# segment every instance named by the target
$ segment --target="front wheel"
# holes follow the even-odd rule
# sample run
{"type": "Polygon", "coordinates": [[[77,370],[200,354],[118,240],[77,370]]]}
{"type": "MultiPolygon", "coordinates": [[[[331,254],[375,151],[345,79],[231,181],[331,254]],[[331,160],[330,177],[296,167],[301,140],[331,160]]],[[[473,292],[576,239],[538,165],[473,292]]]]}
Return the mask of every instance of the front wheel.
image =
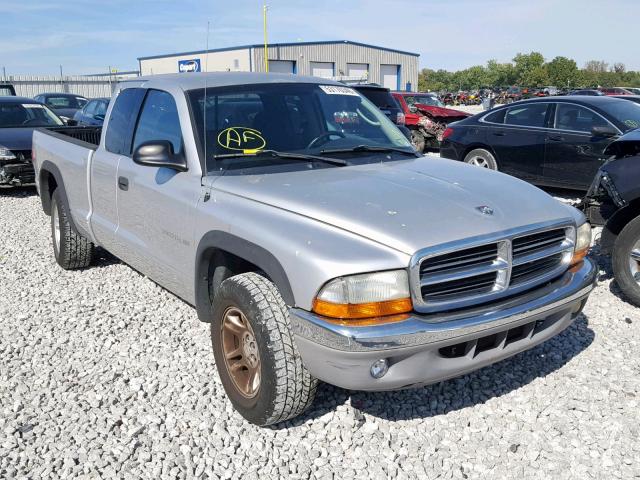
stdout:
{"type": "Polygon", "coordinates": [[[313,402],[318,381],[310,375],[301,360],[290,327],[288,310],[275,285],[263,276],[252,272],[234,276],[222,282],[215,297],[211,334],[214,357],[223,386],[235,409],[251,423],[262,426],[273,424],[298,416],[308,408],[313,402]]]}
{"type": "Polygon", "coordinates": [[[481,149],[475,149],[471,151],[465,156],[464,161],[465,163],[483,168],[486,168],[492,170],[498,170],[498,166],[495,158],[492,153],[485,149],[479,148],[481,149]]]}
{"type": "Polygon", "coordinates": [[[637,217],[625,226],[617,238],[614,245],[612,259],[612,265],[615,278],[618,285],[627,299],[636,306],[640,306],[640,217],[637,217]]]}

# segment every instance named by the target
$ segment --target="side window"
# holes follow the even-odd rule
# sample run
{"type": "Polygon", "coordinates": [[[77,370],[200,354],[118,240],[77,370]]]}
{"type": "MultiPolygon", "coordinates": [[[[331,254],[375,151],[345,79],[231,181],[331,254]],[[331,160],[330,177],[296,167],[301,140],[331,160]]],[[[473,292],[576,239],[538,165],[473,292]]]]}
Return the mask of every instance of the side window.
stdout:
{"type": "Polygon", "coordinates": [[[490,114],[485,117],[484,116],[484,121],[487,122],[491,123],[502,124],[504,123],[505,115],[507,111],[507,109],[501,109],[490,114]]]}
{"type": "Polygon", "coordinates": [[[535,127],[545,127],[545,119],[548,107],[548,104],[544,103],[530,103],[515,106],[508,109],[504,120],[504,124],[513,125],[535,127]]]}
{"type": "Polygon", "coordinates": [[[592,128],[598,126],[609,126],[608,122],[594,112],[581,106],[570,104],[558,103],[556,108],[555,121],[555,129],[585,132],[591,132],[592,128]]]}
{"type": "Polygon", "coordinates": [[[137,113],[138,112],[144,96],[145,90],[138,88],[130,88],[121,91],[115,100],[108,123],[105,139],[105,149],[111,153],[129,155],[131,150],[131,146],[133,127],[137,113]]]}
{"type": "Polygon", "coordinates": [[[88,103],[84,109],[84,113],[87,115],[92,115],[95,113],[96,105],[97,102],[93,101],[92,101],[88,103]]]}
{"type": "Polygon", "coordinates": [[[149,141],[166,140],[172,143],[174,153],[182,152],[182,135],[177,107],[172,95],[166,92],[157,90],[149,90],[144,102],[139,118],[134,138],[132,151],[142,144],[149,141]]]}

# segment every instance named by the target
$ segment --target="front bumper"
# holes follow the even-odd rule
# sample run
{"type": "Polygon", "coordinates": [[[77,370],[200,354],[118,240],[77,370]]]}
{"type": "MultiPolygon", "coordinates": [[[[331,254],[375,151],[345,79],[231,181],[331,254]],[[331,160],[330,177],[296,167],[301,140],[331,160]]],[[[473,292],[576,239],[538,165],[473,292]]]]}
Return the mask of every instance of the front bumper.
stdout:
{"type": "Polygon", "coordinates": [[[19,186],[25,184],[31,184],[35,182],[35,172],[32,163],[30,162],[24,162],[0,164],[0,185],[10,185],[19,186]]]}
{"type": "Polygon", "coordinates": [[[399,322],[367,327],[354,327],[335,324],[315,314],[296,308],[290,310],[292,326],[298,349],[305,364],[313,376],[328,383],[348,389],[378,391],[399,389],[434,383],[466,373],[526,350],[556,335],[569,326],[581,311],[596,282],[596,268],[588,259],[577,270],[569,271],[554,281],[522,295],[488,305],[457,311],[425,315],[413,314],[399,322]],[[371,364],[380,359],[387,359],[389,370],[382,378],[376,379],[370,373],[371,364]]]}

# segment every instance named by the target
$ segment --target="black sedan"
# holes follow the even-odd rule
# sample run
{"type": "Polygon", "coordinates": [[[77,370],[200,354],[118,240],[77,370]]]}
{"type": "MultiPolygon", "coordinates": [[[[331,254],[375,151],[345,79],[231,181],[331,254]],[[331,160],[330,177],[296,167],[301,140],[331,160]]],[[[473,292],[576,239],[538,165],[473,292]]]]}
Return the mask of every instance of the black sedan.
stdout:
{"type": "Polygon", "coordinates": [[[84,107],[88,101],[85,97],[79,95],[67,93],[43,93],[34,97],[35,101],[45,104],[57,114],[65,119],[72,119],[76,112],[84,107]]]}
{"type": "Polygon", "coordinates": [[[106,98],[98,98],[89,100],[87,104],[80,110],[75,113],[73,119],[77,125],[86,126],[102,126],[105,118],[110,99],[105,97],[106,98]]]}
{"type": "Polygon", "coordinates": [[[445,131],[440,153],[442,157],[462,161],[474,165],[501,171],[526,180],[534,184],[584,190],[588,188],[595,174],[607,157],[603,150],[616,138],[622,134],[640,127],[640,105],[625,100],[601,96],[569,96],[526,100],[485,112],[453,124],[445,131]]]}
{"type": "Polygon", "coordinates": [[[63,126],[64,122],[46,106],[31,99],[13,96],[0,97],[0,185],[20,185],[34,182],[34,172],[31,160],[32,137],[34,128],[42,127],[63,126]]]}

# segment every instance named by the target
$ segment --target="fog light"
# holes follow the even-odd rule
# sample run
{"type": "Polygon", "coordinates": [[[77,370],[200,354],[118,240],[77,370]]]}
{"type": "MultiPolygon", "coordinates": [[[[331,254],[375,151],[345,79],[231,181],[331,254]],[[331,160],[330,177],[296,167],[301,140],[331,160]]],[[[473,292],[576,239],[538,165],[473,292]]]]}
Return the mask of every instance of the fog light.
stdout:
{"type": "Polygon", "coordinates": [[[387,372],[389,367],[387,359],[380,359],[373,363],[370,369],[371,376],[377,379],[382,378],[387,372]]]}

